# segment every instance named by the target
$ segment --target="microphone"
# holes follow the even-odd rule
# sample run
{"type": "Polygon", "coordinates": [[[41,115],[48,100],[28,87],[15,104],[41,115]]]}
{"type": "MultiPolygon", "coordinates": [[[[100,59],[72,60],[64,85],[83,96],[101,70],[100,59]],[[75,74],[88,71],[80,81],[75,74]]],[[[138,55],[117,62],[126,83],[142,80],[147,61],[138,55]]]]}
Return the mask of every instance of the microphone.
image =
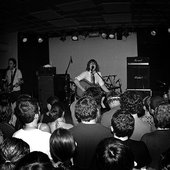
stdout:
{"type": "Polygon", "coordinates": [[[91,69],[91,73],[93,71],[94,67],[92,64],[91,69]]]}
{"type": "Polygon", "coordinates": [[[73,63],[72,56],[70,56],[70,63],[73,63]]]}

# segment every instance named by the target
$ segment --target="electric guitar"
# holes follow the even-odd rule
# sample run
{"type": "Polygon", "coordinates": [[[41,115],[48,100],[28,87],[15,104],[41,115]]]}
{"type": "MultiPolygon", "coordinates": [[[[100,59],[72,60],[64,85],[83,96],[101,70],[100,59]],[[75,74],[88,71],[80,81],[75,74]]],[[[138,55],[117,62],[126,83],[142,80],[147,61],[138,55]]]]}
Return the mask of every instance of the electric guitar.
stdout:
{"type": "MultiPolygon", "coordinates": [[[[84,79],[80,81],[80,85],[86,90],[91,87],[101,88],[100,89],[102,88],[97,84],[93,84],[90,82],[84,79]]],[[[77,86],[75,92],[77,97],[80,98],[78,97],[82,97],[84,92],[78,87],[77,86]]]]}
{"type": "Polygon", "coordinates": [[[5,88],[7,93],[11,93],[12,92],[14,87],[17,87],[24,83],[25,82],[21,79],[16,83],[14,85],[10,83],[10,84],[5,86],[7,87],[5,88]]]}

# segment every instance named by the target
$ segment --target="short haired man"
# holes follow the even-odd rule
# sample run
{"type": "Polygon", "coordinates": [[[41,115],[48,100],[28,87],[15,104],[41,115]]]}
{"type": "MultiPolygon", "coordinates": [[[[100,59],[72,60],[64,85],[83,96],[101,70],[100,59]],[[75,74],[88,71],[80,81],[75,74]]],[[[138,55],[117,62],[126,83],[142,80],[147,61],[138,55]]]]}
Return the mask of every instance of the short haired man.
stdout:
{"type": "Polygon", "coordinates": [[[133,117],[128,111],[119,110],[112,116],[111,125],[111,131],[112,131],[115,138],[119,139],[133,151],[135,161],[137,164],[136,168],[141,168],[146,166],[151,162],[149,152],[144,142],[140,141],[136,141],[129,138],[132,134],[134,129],[135,121],[133,117]]]}
{"type": "Polygon", "coordinates": [[[120,99],[119,94],[113,91],[111,93],[110,91],[110,95],[109,93],[107,97],[107,102],[109,106],[110,110],[105,112],[105,113],[102,114],[101,119],[101,124],[105,126],[106,127],[110,128],[111,124],[111,119],[113,114],[119,109],[120,109],[120,99]]]}
{"type": "Polygon", "coordinates": [[[99,115],[99,110],[98,106],[94,98],[88,96],[84,96],[78,100],[75,106],[75,114],[76,118],[80,120],[82,122],[73,127],[74,128],[69,129],[73,135],[75,140],[77,143],[77,150],[76,154],[73,159],[76,167],[82,169],[93,169],[92,165],[94,162],[94,157],[96,148],[99,142],[103,139],[107,137],[111,137],[112,135],[109,129],[103,126],[99,123],[97,123],[99,115]]]}
{"type": "Polygon", "coordinates": [[[155,127],[158,129],[155,131],[144,135],[141,140],[146,144],[150,153],[152,160],[152,161],[149,166],[150,167],[154,169],[158,169],[159,167],[159,160],[161,153],[165,152],[169,147],[170,149],[170,104],[165,104],[167,103],[159,105],[155,110],[154,117],[155,127]]]}
{"type": "Polygon", "coordinates": [[[24,123],[24,127],[13,134],[13,137],[19,138],[23,140],[28,143],[30,147],[30,151],[40,151],[45,153],[50,157],[49,145],[49,141],[51,134],[47,132],[42,131],[38,129],[38,122],[40,113],[39,112],[39,108],[38,104],[36,100],[32,98],[28,99],[22,100],[18,103],[18,113],[17,115],[20,120],[24,123]]]}

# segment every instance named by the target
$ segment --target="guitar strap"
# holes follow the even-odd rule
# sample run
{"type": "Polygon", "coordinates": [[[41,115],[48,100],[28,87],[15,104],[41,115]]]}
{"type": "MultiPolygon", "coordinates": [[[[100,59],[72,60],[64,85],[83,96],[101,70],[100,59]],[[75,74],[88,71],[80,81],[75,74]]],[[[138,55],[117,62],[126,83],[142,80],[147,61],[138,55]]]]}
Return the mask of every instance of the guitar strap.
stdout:
{"type": "Polygon", "coordinates": [[[15,67],[15,70],[13,76],[11,71],[11,83],[9,84],[13,85],[13,83],[16,72],[17,69],[15,67]]]}

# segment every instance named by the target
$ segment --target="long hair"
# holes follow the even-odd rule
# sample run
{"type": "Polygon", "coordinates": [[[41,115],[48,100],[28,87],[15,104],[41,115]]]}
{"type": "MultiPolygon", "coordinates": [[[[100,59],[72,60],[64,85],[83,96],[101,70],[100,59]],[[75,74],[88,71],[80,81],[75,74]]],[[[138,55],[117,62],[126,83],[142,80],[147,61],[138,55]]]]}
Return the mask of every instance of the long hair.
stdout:
{"type": "Polygon", "coordinates": [[[66,166],[62,169],[67,169],[66,167],[69,166],[70,160],[73,156],[75,152],[76,146],[75,141],[72,135],[69,130],[61,128],[57,128],[52,134],[50,138],[50,150],[51,156],[53,160],[55,163],[60,162],[63,164],[59,164],[63,167],[66,166]]]}
{"type": "Polygon", "coordinates": [[[0,148],[0,169],[3,170],[12,170],[14,169],[16,165],[19,160],[30,152],[30,148],[28,144],[24,141],[21,139],[16,138],[13,137],[5,139],[3,143],[0,148]]]}
{"type": "Polygon", "coordinates": [[[88,61],[86,69],[88,71],[90,71],[90,65],[91,63],[95,63],[96,67],[96,70],[95,68],[96,72],[99,72],[99,66],[96,60],[92,59],[88,61]]]}

